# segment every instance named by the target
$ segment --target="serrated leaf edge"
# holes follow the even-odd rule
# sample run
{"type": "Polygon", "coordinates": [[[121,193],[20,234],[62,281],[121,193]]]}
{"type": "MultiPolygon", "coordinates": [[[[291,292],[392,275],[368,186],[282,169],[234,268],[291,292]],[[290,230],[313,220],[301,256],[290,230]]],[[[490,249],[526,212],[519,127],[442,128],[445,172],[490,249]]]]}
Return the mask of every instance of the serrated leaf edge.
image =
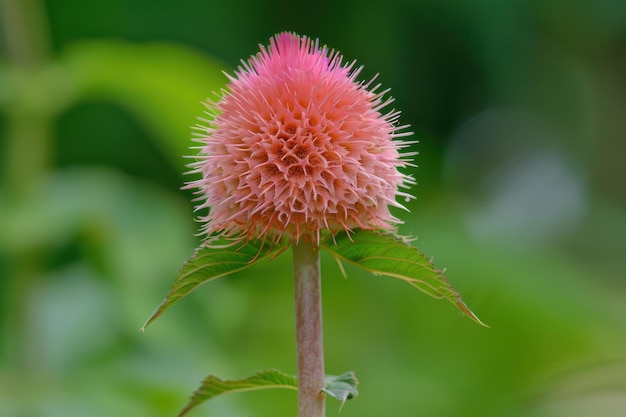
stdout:
{"type": "MultiPolygon", "coordinates": [[[[178,417],[182,417],[195,407],[211,399],[221,395],[229,393],[253,391],[267,389],[286,389],[297,390],[297,377],[285,373],[275,369],[268,369],[270,370],[260,371],[253,375],[242,379],[234,380],[224,380],[214,375],[208,375],[202,382],[199,388],[194,392],[184,408],[179,412],[178,417]],[[207,384],[212,384],[209,388],[212,386],[243,385],[249,384],[255,381],[264,380],[270,382],[267,384],[261,384],[254,386],[248,386],[237,388],[225,389],[220,392],[209,395],[205,398],[202,398],[203,393],[207,388],[207,384]],[[273,383],[271,379],[273,376],[287,380],[290,383],[273,383]]],[[[349,371],[339,375],[325,375],[325,385],[321,391],[341,402],[342,408],[346,401],[355,398],[358,394],[357,386],[358,382],[353,371],[349,371]],[[341,381],[349,385],[354,388],[344,399],[337,397],[330,386],[336,381],[341,381]]]]}
{"type": "MultiPolygon", "coordinates": [[[[210,281],[244,270],[261,261],[269,258],[278,256],[286,248],[276,247],[270,247],[262,256],[263,248],[263,244],[259,249],[256,255],[246,262],[236,262],[242,264],[240,267],[221,273],[204,280],[197,280],[181,284],[181,281],[187,277],[205,268],[223,263],[228,263],[234,261],[218,261],[205,265],[199,266],[181,275],[179,274],[192,262],[196,262],[212,254],[201,255],[196,257],[200,251],[214,246],[201,245],[195,249],[192,255],[187,260],[179,270],[179,273],[166,296],[140,328],[140,331],[144,332],[148,326],[164,312],[174,304],[187,296],[204,284],[210,281]],[[177,298],[173,298],[182,287],[193,284],[193,288],[177,298]]],[[[218,247],[213,247],[222,251],[225,253],[239,253],[239,250],[225,251],[226,247],[218,247]]]]}
{"type": "MultiPolygon", "coordinates": [[[[447,278],[441,270],[437,269],[431,261],[427,260],[429,267],[405,259],[382,256],[371,256],[362,258],[361,260],[379,259],[393,261],[401,261],[407,263],[411,263],[424,268],[433,273],[439,275],[441,280],[445,282],[451,292],[450,296],[445,296],[441,291],[425,281],[415,278],[408,277],[403,275],[382,270],[367,267],[362,265],[358,262],[344,256],[339,252],[326,243],[320,246],[332,254],[339,265],[342,260],[375,275],[386,276],[403,280],[423,293],[436,299],[446,299],[452,303],[462,312],[479,325],[486,327],[490,327],[481,320],[465,303],[460,295],[449,282],[447,278]],[[420,284],[432,289],[433,293],[426,291],[420,287],[420,284]]],[[[383,237],[393,240],[397,243],[405,245],[407,248],[418,251],[418,249],[407,244],[407,242],[392,235],[368,231],[383,237]]],[[[359,242],[355,242],[352,237],[353,244],[359,244],[359,242]]],[[[418,252],[422,256],[424,255],[418,252]]]]}
{"type": "Polygon", "coordinates": [[[201,385],[192,395],[187,404],[177,416],[182,417],[193,408],[217,396],[233,392],[240,392],[253,391],[267,389],[288,389],[297,390],[297,381],[296,377],[275,369],[261,371],[251,376],[237,380],[224,380],[214,375],[209,375],[202,381],[201,385]],[[271,383],[245,387],[228,389],[205,398],[199,398],[208,383],[212,380],[217,384],[225,385],[248,384],[254,380],[265,380],[271,382],[270,378],[272,375],[291,380],[292,384],[275,384],[271,383]]]}

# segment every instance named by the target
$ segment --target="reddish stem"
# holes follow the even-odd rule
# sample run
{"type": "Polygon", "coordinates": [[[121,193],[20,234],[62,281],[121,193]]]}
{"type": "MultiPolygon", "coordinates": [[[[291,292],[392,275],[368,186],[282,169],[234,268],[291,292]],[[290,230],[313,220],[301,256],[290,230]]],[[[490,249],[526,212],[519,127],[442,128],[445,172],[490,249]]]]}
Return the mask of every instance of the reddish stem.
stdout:
{"type": "Polygon", "coordinates": [[[325,394],[321,391],[324,387],[324,364],[322,318],[321,285],[320,263],[319,250],[308,242],[302,242],[293,245],[293,258],[295,297],[297,356],[298,391],[298,417],[325,417],[325,394]]]}

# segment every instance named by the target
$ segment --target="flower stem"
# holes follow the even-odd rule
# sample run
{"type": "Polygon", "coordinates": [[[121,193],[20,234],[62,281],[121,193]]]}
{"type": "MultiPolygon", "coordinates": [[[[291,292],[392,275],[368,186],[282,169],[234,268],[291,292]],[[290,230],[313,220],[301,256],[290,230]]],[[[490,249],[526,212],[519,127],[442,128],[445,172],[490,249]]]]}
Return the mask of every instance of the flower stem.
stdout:
{"type": "Polygon", "coordinates": [[[297,353],[298,399],[298,417],[325,417],[325,394],[321,391],[324,387],[324,364],[322,318],[321,284],[320,263],[319,249],[314,247],[310,242],[302,242],[293,245],[293,257],[295,301],[297,353]]]}

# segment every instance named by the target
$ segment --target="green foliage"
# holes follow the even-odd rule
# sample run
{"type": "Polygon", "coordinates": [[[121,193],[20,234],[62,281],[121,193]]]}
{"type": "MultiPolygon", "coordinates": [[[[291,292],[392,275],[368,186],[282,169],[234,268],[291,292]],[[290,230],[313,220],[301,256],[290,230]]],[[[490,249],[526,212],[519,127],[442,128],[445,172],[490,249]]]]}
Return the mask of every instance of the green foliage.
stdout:
{"type": "Polygon", "coordinates": [[[339,400],[343,405],[346,400],[355,398],[358,394],[358,381],[353,371],[349,371],[337,376],[331,375],[327,375],[325,379],[325,387],[323,391],[333,398],[339,400]]]}
{"type": "MultiPolygon", "coordinates": [[[[415,248],[396,237],[379,232],[360,230],[350,234],[342,233],[334,237],[330,243],[321,246],[330,252],[338,260],[344,260],[377,275],[393,277],[403,280],[430,296],[449,300],[466,315],[479,324],[485,325],[467,306],[440,270],[436,269],[432,262],[415,248]]],[[[251,241],[244,244],[235,244],[221,240],[200,246],[180,270],[168,294],[142,327],[142,331],[167,309],[205,283],[250,267],[258,262],[275,257],[286,248],[276,245],[272,245],[263,241],[251,241]]]]}
{"type": "Polygon", "coordinates": [[[200,246],[181,269],[171,289],[163,301],[142,327],[142,331],[168,308],[181,299],[188,295],[204,283],[250,267],[257,262],[276,256],[281,247],[268,244],[263,241],[253,241],[246,244],[235,244],[223,240],[200,246]]]}
{"type": "Polygon", "coordinates": [[[444,275],[442,271],[435,268],[434,264],[415,248],[393,236],[373,231],[359,230],[351,234],[341,234],[330,243],[323,245],[325,249],[331,252],[337,260],[344,260],[377,275],[387,276],[400,279],[406,282],[425,293],[435,298],[443,298],[451,302],[466,315],[479,324],[485,325],[467,306],[444,275]]]}
{"type": "MultiPolygon", "coordinates": [[[[297,378],[274,369],[259,372],[249,377],[237,380],[224,380],[213,375],[207,376],[202,382],[200,387],[196,390],[183,410],[180,412],[179,417],[181,417],[186,414],[193,408],[202,403],[215,397],[226,393],[268,389],[290,389],[297,390],[297,378]]],[[[358,395],[358,382],[353,372],[349,371],[338,376],[331,375],[327,375],[325,379],[325,387],[321,390],[341,402],[343,406],[346,400],[354,398],[358,395]]]]}
{"type": "Polygon", "coordinates": [[[224,380],[212,375],[207,376],[202,382],[200,387],[196,390],[183,410],[180,412],[179,417],[184,415],[196,406],[219,395],[227,393],[265,389],[282,388],[297,390],[297,378],[277,370],[265,370],[246,378],[237,380],[224,380]]]}

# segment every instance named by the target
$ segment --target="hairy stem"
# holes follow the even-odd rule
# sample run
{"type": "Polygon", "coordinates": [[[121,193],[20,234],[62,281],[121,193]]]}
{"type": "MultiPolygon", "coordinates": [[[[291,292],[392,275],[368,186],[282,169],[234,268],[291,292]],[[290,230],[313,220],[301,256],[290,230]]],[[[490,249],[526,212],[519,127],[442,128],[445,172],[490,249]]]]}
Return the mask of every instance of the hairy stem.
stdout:
{"type": "Polygon", "coordinates": [[[309,242],[301,242],[293,245],[293,257],[295,301],[297,353],[298,397],[298,417],[323,417],[325,413],[325,394],[321,391],[324,386],[324,364],[322,318],[321,282],[319,248],[314,248],[309,242]]]}

